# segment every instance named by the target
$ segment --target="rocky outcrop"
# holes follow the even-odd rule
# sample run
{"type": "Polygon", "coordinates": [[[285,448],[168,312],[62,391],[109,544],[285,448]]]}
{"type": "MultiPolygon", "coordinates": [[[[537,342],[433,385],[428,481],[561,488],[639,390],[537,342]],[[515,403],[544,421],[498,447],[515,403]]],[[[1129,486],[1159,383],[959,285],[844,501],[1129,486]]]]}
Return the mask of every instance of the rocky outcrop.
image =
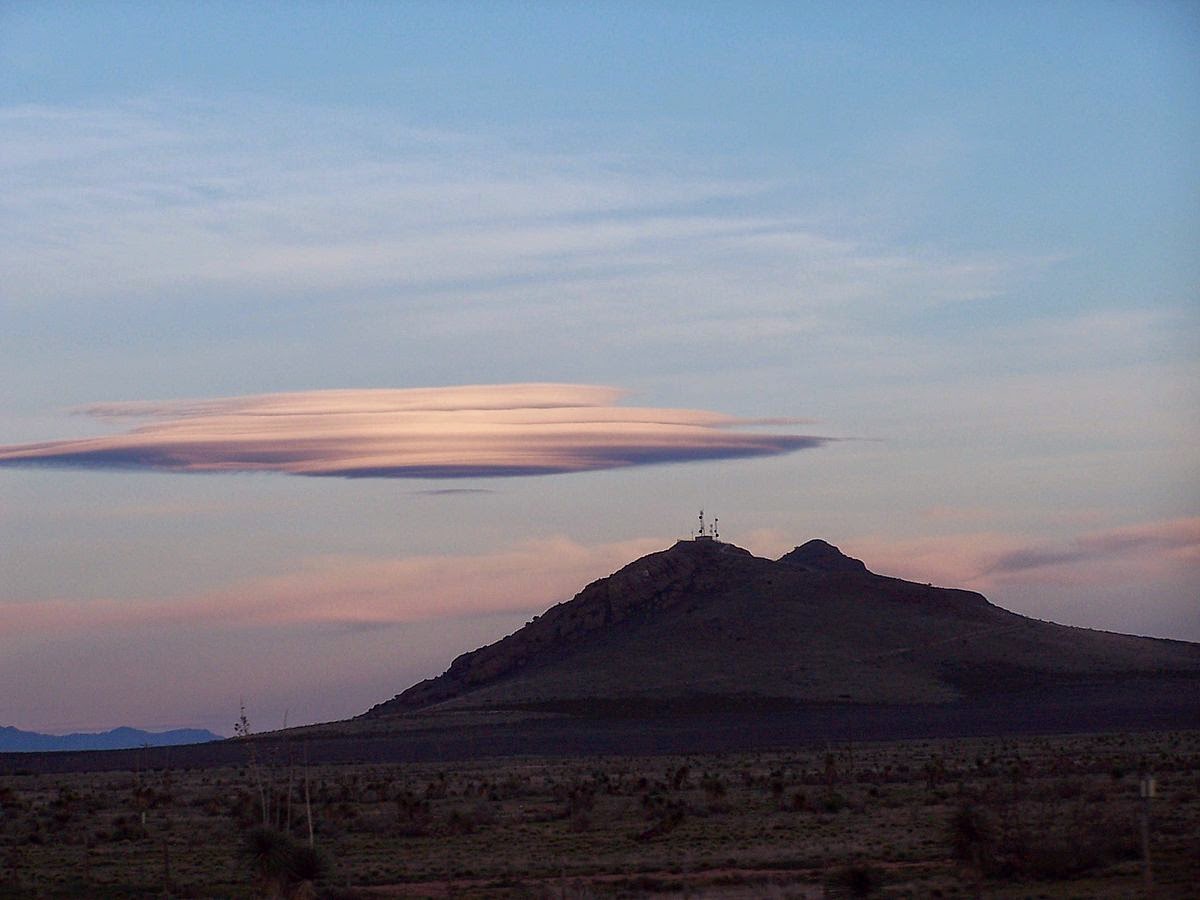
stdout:
{"type": "Polygon", "coordinates": [[[865,574],[869,571],[862,561],[845,555],[835,546],[823,540],[813,539],[794,549],[780,558],[779,562],[798,567],[808,571],[823,572],[858,573],[865,574]]]}

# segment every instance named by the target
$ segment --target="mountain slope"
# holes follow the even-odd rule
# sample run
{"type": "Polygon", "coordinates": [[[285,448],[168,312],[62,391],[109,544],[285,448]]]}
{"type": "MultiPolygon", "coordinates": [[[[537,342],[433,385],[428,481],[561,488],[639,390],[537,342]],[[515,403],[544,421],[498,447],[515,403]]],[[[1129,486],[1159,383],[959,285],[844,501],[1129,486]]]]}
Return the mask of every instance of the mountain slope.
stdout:
{"type": "Polygon", "coordinates": [[[1112,681],[1133,677],[1183,676],[1200,684],[1200,645],[1092,631],[1039,621],[997,608],[977,593],[916,584],[878,575],[824,541],[813,540],[773,562],[719,541],[695,540],[646,556],[593,583],[508,637],[457,658],[444,674],[416,685],[366,713],[375,716],[422,710],[532,708],[568,710],[698,702],[734,704],[767,701],[802,703],[945,703],[982,693],[1019,691],[1050,683],[1112,681]]]}

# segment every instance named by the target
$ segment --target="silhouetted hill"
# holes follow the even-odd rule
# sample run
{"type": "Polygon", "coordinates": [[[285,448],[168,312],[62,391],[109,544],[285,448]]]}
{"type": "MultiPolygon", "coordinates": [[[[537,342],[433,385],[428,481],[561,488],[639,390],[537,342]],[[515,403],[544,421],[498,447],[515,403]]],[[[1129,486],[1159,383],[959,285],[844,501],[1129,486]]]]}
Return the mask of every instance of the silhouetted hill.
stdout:
{"type": "Polygon", "coordinates": [[[129,749],[147,746],[153,747],[174,746],[222,740],[221,736],[206,730],[196,729],[181,729],[155,733],[127,727],[122,727],[99,733],[76,733],[64,735],[52,735],[20,730],[11,726],[0,727],[0,752],[28,752],[129,749]]]}
{"type": "Polygon", "coordinates": [[[825,541],[813,540],[772,561],[715,540],[694,540],[642,558],[584,588],[573,600],[556,605],[507,638],[457,657],[443,675],[421,682],[365,714],[374,717],[417,711],[529,709],[562,712],[595,712],[748,709],[819,704],[945,704],[1007,694],[1087,685],[1090,690],[1133,682],[1152,686],[1159,678],[1200,688],[1200,645],[1095,631],[1031,619],[994,606],[978,593],[914,583],[875,574],[825,541]]]}

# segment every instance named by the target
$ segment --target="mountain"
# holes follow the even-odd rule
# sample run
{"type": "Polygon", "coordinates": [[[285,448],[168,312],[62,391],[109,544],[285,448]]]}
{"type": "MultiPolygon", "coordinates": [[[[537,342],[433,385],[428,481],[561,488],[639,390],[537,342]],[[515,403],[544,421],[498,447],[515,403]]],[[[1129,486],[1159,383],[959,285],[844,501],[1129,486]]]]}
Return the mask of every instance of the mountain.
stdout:
{"type": "Polygon", "coordinates": [[[11,726],[0,727],[0,752],[37,752],[46,751],[131,749],[141,747],[159,747],[201,743],[222,740],[221,736],[203,729],[181,729],[155,733],[127,727],[122,727],[99,733],[76,733],[64,735],[52,735],[20,730],[11,726]]]}
{"type": "Polygon", "coordinates": [[[708,538],[685,541],[642,558],[597,581],[503,639],[458,657],[442,675],[422,682],[366,712],[368,718],[422,711],[530,709],[563,712],[762,708],[824,704],[943,704],[1075,686],[1183,685],[1200,699],[1200,644],[1108,633],[1031,619],[997,607],[977,593],[913,583],[876,574],[826,541],[812,540],[773,561],[708,538]]]}

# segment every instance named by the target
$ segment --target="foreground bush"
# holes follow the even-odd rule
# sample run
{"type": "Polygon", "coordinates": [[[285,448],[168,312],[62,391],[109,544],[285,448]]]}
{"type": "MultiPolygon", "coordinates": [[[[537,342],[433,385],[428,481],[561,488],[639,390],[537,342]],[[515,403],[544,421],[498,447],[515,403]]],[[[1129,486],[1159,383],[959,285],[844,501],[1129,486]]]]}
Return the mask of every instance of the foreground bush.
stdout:
{"type": "Polygon", "coordinates": [[[954,811],[948,826],[948,837],[953,857],[973,871],[977,878],[1056,880],[1076,877],[1119,861],[1136,858],[1139,850],[1132,829],[1126,822],[1102,818],[1064,817],[1053,826],[1036,827],[1011,811],[997,825],[997,816],[975,804],[965,802],[954,811]]]}
{"type": "Polygon", "coordinates": [[[262,895],[268,897],[295,897],[311,894],[313,885],[327,876],[330,868],[328,857],[314,847],[299,842],[284,832],[261,826],[247,831],[241,845],[242,856],[249,863],[262,895]]]}

